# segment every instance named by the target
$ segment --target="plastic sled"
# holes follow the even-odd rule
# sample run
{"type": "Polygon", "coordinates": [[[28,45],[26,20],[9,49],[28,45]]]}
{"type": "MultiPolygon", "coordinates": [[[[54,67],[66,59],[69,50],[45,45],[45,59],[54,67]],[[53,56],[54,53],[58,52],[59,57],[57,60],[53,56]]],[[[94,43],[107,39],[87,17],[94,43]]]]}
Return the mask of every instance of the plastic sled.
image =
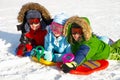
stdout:
{"type": "Polygon", "coordinates": [[[32,57],[32,60],[36,62],[40,63],[47,66],[55,66],[56,64],[56,63],[49,61],[44,60],[46,59],[40,58],[39,62],[38,59],[36,57],[32,57]]]}
{"type": "MultiPolygon", "coordinates": [[[[109,63],[107,60],[98,60],[96,61],[100,63],[100,66],[94,69],[91,69],[82,65],[79,66],[75,69],[77,70],[72,70],[69,72],[70,74],[81,75],[88,75],[96,71],[103,70],[108,67],[109,63]]],[[[56,66],[60,69],[61,69],[61,65],[64,64],[62,62],[58,62],[57,64],[56,62],[56,66]]]]}
{"type": "Polygon", "coordinates": [[[71,69],[70,74],[83,75],[88,75],[96,71],[102,70],[108,67],[109,63],[107,60],[96,60],[100,63],[100,67],[94,68],[96,69],[91,69],[82,65],[77,67],[76,70],[72,70],[71,69]]]}

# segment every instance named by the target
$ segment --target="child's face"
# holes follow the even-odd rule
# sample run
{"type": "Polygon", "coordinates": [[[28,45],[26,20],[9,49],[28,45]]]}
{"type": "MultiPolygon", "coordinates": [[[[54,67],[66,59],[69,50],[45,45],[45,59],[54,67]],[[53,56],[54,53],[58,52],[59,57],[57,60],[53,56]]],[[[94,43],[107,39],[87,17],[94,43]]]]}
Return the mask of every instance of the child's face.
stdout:
{"type": "Polygon", "coordinates": [[[35,24],[35,23],[31,24],[30,25],[31,29],[34,30],[38,30],[36,29],[40,28],[40,23],[35,24]]]}
{"type": "Polygon", "coordinates": [[[62,26],[58,24],[52,24],[51,27],[51,29],[55,37],[58,37],[62,35],[63,31],[63,26],[62,26]]]}
{"type": "Polygon", "coordinates": [[[35,19],[31,19],[29,20],[30,28],[33,30],[38,30],[36,29],[40,28],[40,20],[37,18],[33,18],[35,19]]]}
{"type": "Polygon", "coordinates": [[[72,28],[72,37],[73,37],[75,41],[79,41],[82,36],[82,29],[80,28],[72,28]]]}

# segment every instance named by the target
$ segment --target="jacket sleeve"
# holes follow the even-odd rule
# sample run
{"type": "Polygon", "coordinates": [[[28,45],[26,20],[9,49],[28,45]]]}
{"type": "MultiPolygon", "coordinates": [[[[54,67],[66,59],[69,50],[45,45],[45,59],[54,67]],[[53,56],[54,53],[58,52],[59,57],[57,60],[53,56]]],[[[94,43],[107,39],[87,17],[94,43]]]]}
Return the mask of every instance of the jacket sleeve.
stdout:
{"type": "Polygon", "coordinates": [[[28,38],[23,34],[22,33],[20,40],[21,43],[23,44],[27,44],[32,42],[32,39],[28,38]]]}
{"type": "Polygon", "coordinates": [[[68,53],[72,53],[71,49],[71,45],[68,43],[67,42],[66,47],[64,52],[65,54],[68,53]]]}
{"type": "Polygon", "coordinates": [[[59,47],[59,51],[58,49],[59,53],[63,54],[70,53],[71,53],[71,48],[69,43],[67,42],[66,37],[62,37],[62,41],[59,42],[60,46],[59,47]]]}
{"type": "Polygon", "coordinates": [[[90,48],[86,45],[82,45],[82,47],[81,45],[78,51],[77,50],[74,61],[78,63],[76,64],[81,64],[83,62],[87,59],[87,55],[89,52],[90,48]]]}
{"type": "Polygon", "coordinates": [[[72,50],[70,43],[69,44],[66,38],[65,37],[66,40],[65,41],[67,45],[66,49],[66,53],[72,53],[72,52],[71,48],[72,50]]]}
{"type": "Polygon", "coordinates": [[[49,33],[45,36],[44,47],[46,51],[51,51],[52,53],[53,46],[51,40],[51,33],[49,33]]]}

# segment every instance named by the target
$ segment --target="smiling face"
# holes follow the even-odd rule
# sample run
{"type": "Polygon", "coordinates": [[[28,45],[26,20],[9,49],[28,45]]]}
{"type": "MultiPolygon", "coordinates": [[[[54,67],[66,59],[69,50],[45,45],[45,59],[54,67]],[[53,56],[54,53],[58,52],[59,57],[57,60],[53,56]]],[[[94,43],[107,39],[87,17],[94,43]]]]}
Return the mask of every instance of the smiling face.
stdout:
{"type": "Polygon", "coordinates": [[[74,26],[71,30],[72,34],[72,38],[73,37],[75,41],[79,41],[82,36],[83,32],[82,33],[82,28],[78,27],[80,28],[74,28],[74,26]]]}

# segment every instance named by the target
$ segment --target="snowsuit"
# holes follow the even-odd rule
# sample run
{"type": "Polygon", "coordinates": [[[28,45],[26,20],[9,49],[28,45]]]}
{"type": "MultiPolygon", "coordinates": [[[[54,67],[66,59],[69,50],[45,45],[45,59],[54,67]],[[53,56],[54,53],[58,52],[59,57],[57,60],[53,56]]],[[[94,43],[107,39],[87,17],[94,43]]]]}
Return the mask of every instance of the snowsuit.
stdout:
{"type": "Polygon", "coordinates": [[[45,37],[45,49],[46,51],[50,51],[51,53],[52,55],[53,53],[53,61],[56,62],[62,62],[62,56],[67,53],[71,52],[70,44],[67,42],[66,37],[62,36],[61,36],[57,38],[56,38],[52,32],[50,31],[45,37]]]}
{"type": "Polygon", "coordinates": [[[51,24],[52,25],[49,25],[48,29],[48,33],[45,37],[45,50],[50,52],[46,54],[45,55],[46,59],[48,58],[46,57],[48,54],[51,55],[49,54],[53,55],[52,61],[57,62],[62,62],[62,56],[67,53],[70,53],[71,51],[70,45],[67,41],[65,36],[63,36],[63,31],[64,25],[67,19],[69,18],[66,14],[62,13],[57,15],[56,15],[53,20],[51,24]],[[54,35],[57,34],[56,33],[60,35],[58,36],[54,35]]]}
{"type": "Polygon", "coordinates": [[[65,32],[65,34],[67,37],[68,42],[71,44],[71,48],[73,53],[74,53],[75,57],[74,61],[79,65],[86,61],[90,60],[94,60],[107,59],[109,55],[110,51],[110,46],[99,39],[94,35],[93,35],[91,30],[90,25],[86,24],[85,22],[86,20],[84,18],[76,16],[71,17],[68,21],[68,22],[65,23],[68,25],[65,25],[65,30],[66,28],[67,32],[65,32]],[[74,41],[73,38],[70,37],[72,36],[71,29],[71,24],[68,23],[72,23],[70,22],[74,22],[81,26],[83,31],[83,37],[82,37],[83,39],[78,42],[74,41]],[[70,42],[71,38],[73,40],[73,42],[70,42]]]}

